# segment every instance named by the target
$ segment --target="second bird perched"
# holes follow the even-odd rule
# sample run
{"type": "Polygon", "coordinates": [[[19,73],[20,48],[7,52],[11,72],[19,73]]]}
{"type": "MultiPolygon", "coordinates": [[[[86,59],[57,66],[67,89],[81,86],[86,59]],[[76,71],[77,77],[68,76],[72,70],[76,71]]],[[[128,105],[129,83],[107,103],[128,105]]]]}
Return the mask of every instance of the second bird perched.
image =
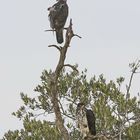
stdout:
{"type": "Polygon", "coordinates": [[[85,139],[89,136],[95,136],[96,134],[96,128],[95,124],[96,125],[95,123],[96,119],[94,114],[92,110],[90,109],[85,108],[85,104],[83,103],[78,103],[77,107],[76,112],[77,125],[83,138],[84,139],[85,139]]]}
{"type": "Polygon", "coordinates": [[[48,8],[49,12],[49,15],[48,15],[50,22],[50,26],[54,31],[55,29],[56,35],[57,42],[61,44],[62,42],[63,44],[63,29],[65,25],[68,15],[68,6],[66,2],[68,1],[66,0],[56,0],[59,1],[52,6],[53,7],[48,8]]]}

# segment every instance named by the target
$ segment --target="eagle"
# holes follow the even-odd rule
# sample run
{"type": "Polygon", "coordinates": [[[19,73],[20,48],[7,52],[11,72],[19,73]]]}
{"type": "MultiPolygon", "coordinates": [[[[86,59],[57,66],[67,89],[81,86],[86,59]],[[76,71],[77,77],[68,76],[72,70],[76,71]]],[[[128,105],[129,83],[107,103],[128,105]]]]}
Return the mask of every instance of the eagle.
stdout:
{"type": "Polygon", "coordinates": [[[95,136],[96,134],[95,120],[95,116],[92,110],[90,109],[85,108],[85,104],[83,103],[78,103],[76,111],[76,115],[77,125],[83,138],[84,139],[85,139],[89,136],[95,136]]]}
{"type": "Polygon", "coordinates": [[[48,15],[50,23],[50,27],[54,30],[55,30],[56,34],[56,38],[58,43],[60,44],[63,43],[63,31],[68,15],[68,9],[67,0],[57,0],[58,2],[53,5],[54,6],[48,8],[49,12],[49,15],[48,15]]]}

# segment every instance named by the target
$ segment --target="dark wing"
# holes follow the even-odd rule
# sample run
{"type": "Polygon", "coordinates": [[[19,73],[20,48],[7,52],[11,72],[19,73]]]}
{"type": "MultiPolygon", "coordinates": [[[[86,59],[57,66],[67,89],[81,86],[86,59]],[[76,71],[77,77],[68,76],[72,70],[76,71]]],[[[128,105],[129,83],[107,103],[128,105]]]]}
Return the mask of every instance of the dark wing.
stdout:
{"type": "Polygon", "coordinates": [[[86,115],[89,129],[91,135],[96,135],[96,131],[95,120],[95,116],[92,110],[88,110],[87,108],[86,113],[86,115]]]}
{"type": "Polygon", "coordinates": [[[58,2],[51,7],[49,9],[50,12],[49,15],[50,24],[51,28],[59,29],[64,27],[66,20],[68,16],[68,4],[67,6],[66,2],[60,1],[58,2]]]}
{"type": "Polygon", "coordinates": [[[59,2],[55,4],[51,7],[47,9],[50,11],[48,16],[49,18],[50,24],[50,26],[53,30],[55,27],[55,20],[56,18],[59,14],[59,9],[60,11],[59,6],[59,2]]]}

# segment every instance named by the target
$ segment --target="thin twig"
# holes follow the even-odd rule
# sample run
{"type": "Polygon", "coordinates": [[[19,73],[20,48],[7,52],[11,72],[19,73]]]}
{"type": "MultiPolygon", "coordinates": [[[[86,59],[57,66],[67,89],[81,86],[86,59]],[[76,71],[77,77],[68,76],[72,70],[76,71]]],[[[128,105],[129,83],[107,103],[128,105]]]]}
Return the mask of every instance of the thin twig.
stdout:
{"type": "MultiPolygon", "coordinates": [[[[45,32],[52,31],[52,32],[57,31],[55,29],[51,29],[49,30],[45,30],[45,32]]],[[[81,39],[82,37],[76,34],[73,34],[73,36],[76,36],[81,39]]],[[[62,29],[67,30],[69,28],[64,28],[62,29]]]]}
{"type": "Polygon", "coordinates": [[[127,93],[126,94],[127,96],[126,97],[128,98],[129,93],[132,82],[132,81],[135,71],[132,71],[130,79],[129,84],[127,88],[127,93]]]}
{"type": "Polygon", "coordinates": [[[46,31],[44,32],[53,31],[53,32],[57,30],[51,29],[48,30],[44,30],[46,31]]]}
{"type": "Polygon", "coordinates": [[[43,112],[38,114],[34,114],[34,118],[36,119],[38,117],[42,115],[45,116],[46,111],[43,112]]]}
{"type": "Polygon", "coordinates": [[[76,67],[69,64],[65,64],[62,66],[66,67],[70,67],[71,68],[75,71],[80,72],[75,68],[76,67]]]}
{"type": "Polygon", "coordinates": [[[81,39],[82,37],[76,34],[73,34],[73,36],[76,36],[81,39]]]}
{"type": "Polygon", "coordinates": [[[47,47],[54,47],[60,51],[61,51],[61,47],[59,47],[56,45],[50,45],[47,47]]]}
{"type": "MultiPolygon", "coordinates": [[[[54,29],[48,29],[50,30],[45,30],[45,32],[52,31],[53,31],[53,32],[57,30],[54,29]]],[[[66,27],[62,29],[66,30],[69,29],[67,28],[69,27],[66,27]]],[[[76,36],[77,36],[77,35],[76,34],[76,36]]]]}
{"type": "Polygon", "coordinates": [[[73,120],[77,120],[75,118],[67,114],[62,112],[63,115],[73,120]]]}
{"type": "Polygon", "coordinates": [[[67,117],[73,120],[75,120],[75,118],[65,113],[63,106],[60,101],[59,99],[58,101],[60,105],[61,111],[62,109],[62,114],[67,117]]]}
{"type": "Polygon", "coordinates": [[[48,121],[46,122],[50,125],[55,125],[55,122],[48,121]]]}

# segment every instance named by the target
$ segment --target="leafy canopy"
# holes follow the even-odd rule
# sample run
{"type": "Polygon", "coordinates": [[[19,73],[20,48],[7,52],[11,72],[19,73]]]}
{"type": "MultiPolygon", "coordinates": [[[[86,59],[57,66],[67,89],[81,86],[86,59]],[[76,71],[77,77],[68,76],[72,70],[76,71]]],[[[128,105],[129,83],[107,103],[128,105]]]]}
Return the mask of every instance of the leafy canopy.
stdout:
{"type": "MultiPolygon", "coordinates": [[[[129,139],[133,140],[140,139],[140,132],[139,134],[140,126],[140,100],[139,95],[136,97],[131,97],[130,89],[132,80],[131,78],[130,81],[126,89],[126,93],[122,92],[121,88],[123,83],[125,79],[122,77],[116,79],[116,81],[109,81],[108,83],[102,74],[98,78],[95,76],[87,80],[87,70],[80,73],[76,71],[70,71],[68,72],[64,69],[63,69],[58,79],[58,85],[57,85],[59,104],[64,121],[64,123],[68,130],[72,140],[77,140],[80,136],[78,129],[76,125],[75,114],[76,106],[78,102],[83,102],[93,109],[96,117],[96,126],[98,135],[105,135],[109,139],[120,138],[125,139],[129,139]]],[[[51,122],[46,118],[49,114],[53,115],[54,113],[53,108],[50,97],[51,92],[51,79],[52,71],[44,70],[41,77],[41,82],[34,90],[37,96],[30,98],[27,94],[21,93],[21,98],[24,103],[24,105],[20,107],[18,111],[12,114],[23,121],[23,129],[13,131],[9,130],[3,137],[4,140],[18,140],[22,139],[31,140],[44,140],[57,140],[62,139],[61,134],[55,124],[55,117],[51,122]],[[44,118],[42,119],[42,115],[44,118]]],[[[131,77],[136,73],[139,67],[136,62],[130,65],[132,72],[131,77]]]]}

